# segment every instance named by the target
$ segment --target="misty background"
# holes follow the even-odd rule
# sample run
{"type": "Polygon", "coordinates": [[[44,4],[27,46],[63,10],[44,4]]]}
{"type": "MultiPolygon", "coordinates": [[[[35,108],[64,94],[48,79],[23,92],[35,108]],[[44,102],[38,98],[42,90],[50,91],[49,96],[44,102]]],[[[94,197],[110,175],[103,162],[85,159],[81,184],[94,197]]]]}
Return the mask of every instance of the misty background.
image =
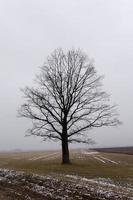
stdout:
{"type": "MultiPolygon", "coordinates": [[[[48,149],[59,148],[59,143],[54,143],[42,142],[42,138],[32,137],[25,137],[25,131],[31,126],[31,122],[27,119],[17,118],[17,111],[22,103],[24,102],[23,95],[20,91],[20,88],[33,85],[35,74],[39,72],[39,67],[42,66],[48,55],[56,48],[60,47],[64,49],[76,48],[80,48],[88,54],[89,58],[94,59],[94,64],[99,75],[104,74],[103,86],[105,91],[111,95],[111,102],[118,104],[119,119],[123,122],[122,126],[115,128],[100,128],[89,131],[90,137],[95,140],[96,146],[100,147],[115,146],[133,146],[133,57],[133,0],[127,0],[52,0],[0,0],[0,150],[25,149],[48,149]]],[[[76,145],[75,147],[82,147],[82,145],[76,145]]]]}

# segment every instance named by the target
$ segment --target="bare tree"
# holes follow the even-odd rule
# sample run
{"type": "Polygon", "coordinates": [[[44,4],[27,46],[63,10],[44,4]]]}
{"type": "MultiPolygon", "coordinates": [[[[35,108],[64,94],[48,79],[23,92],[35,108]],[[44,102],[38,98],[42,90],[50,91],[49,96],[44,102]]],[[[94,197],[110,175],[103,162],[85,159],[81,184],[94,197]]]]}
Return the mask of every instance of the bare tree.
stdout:
{"type": "Polygon", "coordinates": [[[43,137],[44,140],[51,139],[56,140],[60,140],[62,145],[62,163],[65,164],[70,162],[69,157],[69,152],[68,143],[74,142],[83,143],[87,143],[91,140],[88,137],[88,130],[96,127],[111,126],[115,126],[120,123],[116,116],[117,116],[115,108],[117,106],[111,106],[108,104],[109,100],[109,96],[101,89],[101,82],[102,76],[98,76],[95,70],[93,64],[89,60],[86,54],[85,54],[80,50],[69,50],[68,52],[64,53],[62,49],[57,49],[48,57],[46,62],[41,69],[41,73],[36,78],[38,86],[37,88],[32,88],[26,87],[23,91],[26,99],[26,103],[22,105],[19,111],[20,116],[28,118],[32,120],[33,126],[29,131],[29,134],[43,137]]]}

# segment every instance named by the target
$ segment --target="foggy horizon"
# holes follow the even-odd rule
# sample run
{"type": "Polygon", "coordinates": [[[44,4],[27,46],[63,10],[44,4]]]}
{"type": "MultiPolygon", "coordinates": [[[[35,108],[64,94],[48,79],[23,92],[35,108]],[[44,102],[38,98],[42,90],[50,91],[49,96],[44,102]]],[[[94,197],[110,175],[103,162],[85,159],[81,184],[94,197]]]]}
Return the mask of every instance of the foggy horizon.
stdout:
{"type": "Polygon", "coordinates": [[[132,72],[133,74],[133,57],[132,53],[133,47],[133,2],[129,0],[108,1],[104,0],[78,0],[80,1],[72,0],[39,0],[37,1],[33,0],[25,1],[17,0],[7,1],[2,0],[0,3],[0,24],[1,28],[0,37],[0,51],[1,55],[0,64],[0,83],[1,87],[0,100],[0,138],[0,151],[5,150],[15,150],[13,149],[28,150],[61,149],[60,143],[48,142],[43,142],[41,137],[25,137],[26,130],[32,126],[30,120],[17,117],[17,111],[24,102],[23,94],[19,89],[28,86],[34,86],[35,75],[40,72],[40,68],[46,60],[46,59],[56,48],[60,48],[67,50],[73,48],[80,48],[88,55],[90,59],[94,60],[94,65],[98,75],[104,75],[103,84],[103,90],[110,94],[110,103],[116,103],[120,121],[124,123],[120,126],[116,127],[96,128],[89,131],[90,137],[97,143],[94,145],[84,145],[74,144],[69,146],[73,148],[100,147],[133,146],[133,125],[132,121],[133,117],[132,109],[133,95],[132,87],[133,83],[132,72]]]}

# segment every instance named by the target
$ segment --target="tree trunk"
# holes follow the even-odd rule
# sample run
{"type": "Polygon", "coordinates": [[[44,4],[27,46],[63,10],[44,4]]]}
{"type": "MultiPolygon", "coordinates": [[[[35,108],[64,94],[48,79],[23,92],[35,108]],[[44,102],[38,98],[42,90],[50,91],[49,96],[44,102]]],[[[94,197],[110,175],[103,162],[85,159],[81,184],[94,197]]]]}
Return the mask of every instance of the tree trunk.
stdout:
{"type": "Polygon", "coordinates": [[[69,154],[68,140],[67,133],[67,118],[65,115],[64,120],[62,134],[62,164],[69,164],[70,163],[69,154]]]}
{"type": "Polygon", "coordinates": [[[62,164],[70,164],[69,154],[68,141],[67,137],[63,137],[62,140],[62,164]]]}

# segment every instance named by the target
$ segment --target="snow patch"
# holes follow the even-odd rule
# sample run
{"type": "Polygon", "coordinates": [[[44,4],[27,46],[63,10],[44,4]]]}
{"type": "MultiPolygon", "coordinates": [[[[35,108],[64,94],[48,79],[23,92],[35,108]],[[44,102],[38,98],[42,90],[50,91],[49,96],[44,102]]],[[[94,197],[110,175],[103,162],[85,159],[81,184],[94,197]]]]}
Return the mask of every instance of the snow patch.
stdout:
{"type": "Polygon", "coordinates": [[[81,153],[86,155],[90,155],[99,154],[99,152],[95,151],[82,151],[81,153]]]}
{"type": "Polygon", "coordinates": [[[106,158],[102,156],[99,157],[102,159],[108,161],[115,164],[119,164],[117,162],[110,159],[106,158]]]}
{"type": "Polygon", "coordinates": [[[94,156],[95,159],[101,161],[102,163],[106,163],[104,160],[98,157],[94,156]]]}
{"type": "Polygon", "coordinates": [[[28,160],[34,161],[42,159],[45,159],[53,157],[58,154],[60,153],[57,152],[55,153],[54,153],[47,155],[36,157],[31,158],[28,160]]]}

